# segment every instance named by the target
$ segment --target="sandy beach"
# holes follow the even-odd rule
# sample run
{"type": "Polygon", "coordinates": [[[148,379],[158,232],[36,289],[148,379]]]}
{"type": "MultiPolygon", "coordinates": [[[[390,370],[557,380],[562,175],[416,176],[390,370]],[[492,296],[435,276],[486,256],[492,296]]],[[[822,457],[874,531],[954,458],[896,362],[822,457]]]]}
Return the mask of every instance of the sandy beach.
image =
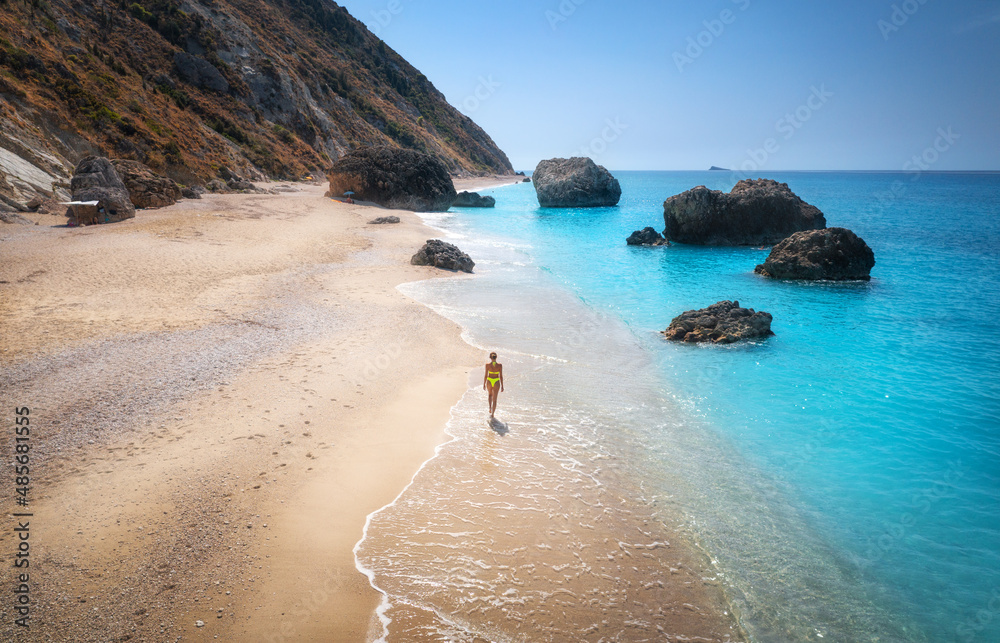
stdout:
{"type": "MultiPolygon", "coordinates": [[[[409,258],[432,233],[413,213],[399,212],[400,225],[365,225],[386,210],[339,203],[323,197],[324,186],[296,184],[294,193],[211,196],[159,210],[140,211],[135,219],[112,225],[64,229],[62,216],[35,215],[41,225],[0,228],[3,404],[13,425],[13,407],[29,407],[31,423],[31,640],[364,640],[379,596],[355,568],[352,548],[361,536],[366,516],[394,498],[442,440],[449,409],[467,388],[469,372],[481,357],[459,338],[459,328],[394,290],[397,284],[427,278],[463,278],[444,271],[409,265],[409,258]]],[[[2,628],[6,639],[13,629],[10,602],[4,602],[2,628]]],[[[16,547],[12,530],[2,532],[0,545],[6,552],[16,547]]],[[[5,460],[13,442],[5,440],[5,460]]]]}
{"type": "MultiPolygon", "coordinates": [[[[27,505],[8,509],[8,524],[22,511],[30,523],[30,632],[14,629],[12,603],[1,606],[3,639],[98,641],[366,641],[382,632],[375,611],[382,597],[356,567],[353,548],[362,536],[367,516],[393,500],[443,441],[450,410],[478,380],[483,356],[462,340],[459,327],[397,291],[398,284],[432,278],[465,279],[470,277],[408,264],[410,256],[435,233],[412,212],[396,211],[400,225],[367,225],[390,210],[325,199],[319,183],[278,186],[279,195],[212,195],[159,210],[139,211],[136,218],[114,225],[66,228],[61,217],[34,214],[40,225],[0,227],[2,404],[13,427],[15,408],[30,408],[30,490],[27,505]]],[[[714,584],[700,580],[698,556],[681,551],[663,600],[677,606],[669,621],[690,632],[732,628],[714,584]]],[[[456,180],[457,190],[493,187],[519,181],[520,176],[456,180]]],[[[15,531],[0,531],[0,549],[16,550],[15,531]]],[[[13,440],[4,440],[4,459],[10,461],[13,440]]],[[[3,582],[14,585],[14,569],[6,569],[3,582]]]]}

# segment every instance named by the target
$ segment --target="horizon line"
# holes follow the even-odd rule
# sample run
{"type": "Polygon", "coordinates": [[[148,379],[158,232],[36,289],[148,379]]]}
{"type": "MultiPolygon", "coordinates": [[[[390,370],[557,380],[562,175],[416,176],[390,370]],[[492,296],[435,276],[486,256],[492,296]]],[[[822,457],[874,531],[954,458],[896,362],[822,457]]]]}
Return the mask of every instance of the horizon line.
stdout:
{"type": "MultiPolygon", "coordinates": [[[[774,169],[767,172],[782,173],[869,173],[894,174],[1000,174],[1000,169],[990,170],[856,170],[830,169],[815,170],[801,169],[796,170],[782,169],[774,169]]],[[[616,172],[710,172],[722,174],[733,173],[750,176],[764,174],[760,171],[746,172],[741,170],[723,169],[719,170],[703,169],[615,169],[616,172]]],[[[534,170],[518,170],[514,171],[528,172],[534,170]]]]}

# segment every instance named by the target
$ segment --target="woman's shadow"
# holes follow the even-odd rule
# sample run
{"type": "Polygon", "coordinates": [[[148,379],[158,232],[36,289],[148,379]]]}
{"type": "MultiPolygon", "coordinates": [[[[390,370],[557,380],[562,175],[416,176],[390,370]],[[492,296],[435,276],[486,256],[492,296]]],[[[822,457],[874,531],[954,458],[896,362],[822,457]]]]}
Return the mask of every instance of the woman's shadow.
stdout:
{"type": "Polygon", "coordinates": [[[509,432],[509,428],[507,424],[501,421],[494,417],[490,417],[489,422],[490,428],[496,433],[501,436],[505,436],[509,432]]]}

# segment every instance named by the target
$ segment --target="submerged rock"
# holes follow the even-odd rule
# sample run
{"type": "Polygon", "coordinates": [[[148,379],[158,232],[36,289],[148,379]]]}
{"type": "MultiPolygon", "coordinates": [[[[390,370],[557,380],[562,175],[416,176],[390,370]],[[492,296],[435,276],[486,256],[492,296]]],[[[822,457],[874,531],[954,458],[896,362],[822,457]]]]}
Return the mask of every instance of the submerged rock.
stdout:
{"type": "Polygon", "coordinates": [[[368,224],[378,225],[381,224],[396,224],[400,223],[400,217],[394,215],[378,217],[372,220],[368,221],[368,224]]]}
{"type": "Polygon", "coordinates": [[[471,207],[490,208],[495,207],[495,198],[491,196],[482,196],[475,192],[463,191],[457,195],[455,202],[451,205],[455,207],[471,207]]]}
{"type": "Polygon", "coordinates": [[[762,311],[757,313],[752,309],[741,308],[738,301],[719,301],[704,309],[687,311],[674,318],[667,329],[663,333],[667,339],[692,343],[705,342],[727,344],[746,339],[767,337],[774,334],[770,329],[772,315],[762,311]]]}
{"type": "Polygon", "coordinates": [[[115,159],[112,163],[125,185],[132,203],[136,208],[157,208],[172,205],[182,198],[182,193],[179,187],[173,180],[155,173],[151,168],[140,162],[131,160],[115,159]]]}
{"type": "Polygon", "coordinates": [[[594,163],[590,158],[574,157],[569,159],[559,158],[540,161],[531,177],[539,204],[543,207],[605,207],[618,205],[621,195],[621,189],[619,183],[607,169],[594,163]]]}
{"type": "Polygon", "coordinates": [[[794,232],[826,228],[825,217],[819,209],[805,202],[793,193],[786,184],[767,179],[739,181],[729,194],[699,186],[664,201],[664,235],[668,240],[691,244],[730,246],[775,244],[794,232]]]}
{"type": "Polygon", "coordinates": [[[356,149],[338,160],[328,174],[330,185],[327,197],[339,197],[349,191],[353,191],[355,200],[371,201],[385,207],[423,212],[430,211],[445,211],[451,206],[457,196],[446,166],[438,158],[413,150],[379,146],[356,149]]]}
{"type": "MultiPolygon", "coordinates": [[[[88,156],[81,160],[76,167],[71,181],[72,201],[82,202],[97,201],[96,211],[93,215],[93,220],[77,221],[82,225],[93,223],[111,223],[135,217],[135,209],[130,199],[128,190],[112,163],[106,157],[88,156]]],[[[67,216],[75,217],[77,213],[70,211],[67,216]]]]}
{"type": "Polygon", "coordinates": [[[870,272],[875,263],[874,253],[864,240],[848,229],[836,227],[819,230],[804,231],[795,233],[774,246],[764,263],[756,266],[755,272],[764,276],[782,279],[820,280],[870,280],[870,272]]]}
{"type": "Polygon", "coordinates": [[[646,246],[668,246],[671,244],[652,227],[647,227],[641,230],[633,232],[626,240],[627,245],[646,246]]]}
{"type": "Polygon", "coordinates": [[[447,243],[440,240],[428,240],[425,244],[411,259],[411,265],[427,265],[449,270],[461,271],[471,273],[475,264],[468,255],[452,244],[447,243]]]}

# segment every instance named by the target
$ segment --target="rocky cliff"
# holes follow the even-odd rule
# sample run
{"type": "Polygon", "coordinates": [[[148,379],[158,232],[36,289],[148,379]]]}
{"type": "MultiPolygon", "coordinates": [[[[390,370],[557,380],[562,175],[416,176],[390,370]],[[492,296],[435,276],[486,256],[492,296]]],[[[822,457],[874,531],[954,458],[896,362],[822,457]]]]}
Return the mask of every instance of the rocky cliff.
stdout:
{"type": "Polygon", "coordinates": [[[182,184],[202,184],[228,169],[253,179],[320,175],[349,150],[368,145],[388,145],[418,150],[439,158],[456,176],[513,172],[509,160],[482,129],[451,106],[427,78],[330,0],[159,0],[72,2],[65,0],[0,0],[0,177],[0,203],[9,209],[37,194],[65,190],[76,162],[91,154],[139,161],[182,184]]]}

